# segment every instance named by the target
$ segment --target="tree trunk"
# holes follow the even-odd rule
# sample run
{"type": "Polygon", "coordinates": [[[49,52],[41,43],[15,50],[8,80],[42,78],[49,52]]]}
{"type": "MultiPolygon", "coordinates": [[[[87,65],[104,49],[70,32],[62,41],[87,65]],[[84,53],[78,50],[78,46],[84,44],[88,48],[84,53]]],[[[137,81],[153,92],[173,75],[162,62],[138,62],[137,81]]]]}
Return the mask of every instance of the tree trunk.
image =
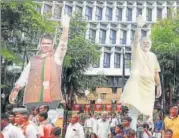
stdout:
{"type": "Polygon", "coordinates": [[[170,88],[169,99],[170,107],[173,103],[173,99],[172,101],[173,97],[173,88],[170,88]]]}
{"type": "Polygon", "coordinates": [[[67,102],[68,108],[72,109],[72,103],[73,91],[73,87],[72,83],[70,83],[68,88],[67,89],[68,97],[67,101],[68,100],[67,102]]]}

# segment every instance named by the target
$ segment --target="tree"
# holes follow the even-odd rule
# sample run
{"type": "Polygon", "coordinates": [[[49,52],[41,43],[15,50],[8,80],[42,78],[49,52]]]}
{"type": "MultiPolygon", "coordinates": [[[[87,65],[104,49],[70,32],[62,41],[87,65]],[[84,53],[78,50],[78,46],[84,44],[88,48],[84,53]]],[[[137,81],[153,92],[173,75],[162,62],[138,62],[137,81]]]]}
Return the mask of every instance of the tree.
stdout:
{"type": "Polygon", "coordinates": [[[66,91],[68,98],[67,100],[69,104],[69,106],[71,106],[74,95],[75,94],[84,96],[84,91],[87,89],[91,91],[94,91],[96,87],[102,86],[106,85],[106,81],[104,76],[100,74],[97,76],[88,76],[84,75],[84,73],[91,65],[95,64],[99,61],[100,55],[99,46],[89,40],[85,39],[86,29],[86,23],[81,21],[82,17],[77,14],[75,14],[71,16],[70,29],[70,35],[68,45],[68,50],[65,59],[63,69],[63,75],[64,73],[63,80],[63,91],[66,91]]]}
{"type": "Polygon", "coordinates": [[[171,18],[162,20],[157,22],[152,28],[152,39],[153,49],[156,54],[158,57],[160,63],[162,75],[163,85],[164,90],[166,98],[166,100],[169,100],[169,93],[171,97],[172,92],[173,94],[173,101],[174,99],[175,103],[179,95],[178,94],[179,87],[175,84],[178,84],[179,80],[179,54],[178,56],[179,50],[179,20],[178,16],[171,18]]]}

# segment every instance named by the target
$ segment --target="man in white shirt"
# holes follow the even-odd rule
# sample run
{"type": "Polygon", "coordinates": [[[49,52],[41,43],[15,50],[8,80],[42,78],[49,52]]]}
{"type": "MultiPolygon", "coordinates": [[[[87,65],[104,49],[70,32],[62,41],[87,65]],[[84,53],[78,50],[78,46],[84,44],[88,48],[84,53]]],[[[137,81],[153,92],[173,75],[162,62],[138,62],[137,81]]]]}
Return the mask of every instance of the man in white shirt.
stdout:
{"type": "Polygon", "coordinates": [[[27,109],[18,109],[20,110],[16,110],[16,122],[20,128],[21,128],[26,138],[38,138],[38,134],[37,130],[34,125],[35,124],[32,124],[29,120],[29,115],[27,111],[27,109]]]}
{"type": "Polygon", "coordinates": [[[79,122],[78,116],[75,116],[71,118],[71,123],[68,125],[66,133],[65,138],[85,138],[84,133],[83,127],[79,122]]]}
{"type": "Polygon", "coordinates": [[[85,133],[89,133],[93,132],[93,120],[91,119],[91,115],[90,113],[85,121],[84,127],[85,129],[85,133]]]}
{"type": "Polygon", "coordinates": [[[41,105],[39,109],[39,112],[47,112],[48,114],[48,119],[47,119],[49,123],[53,124],[54,125],[58,118],[58,115],[56,110],[52,109],[50,109],[48,105],[41,105]]]}
{"type": "Polygon", "coordinates": [[[149,126],[149,130],[152,131],[153,131],[154,127],[153,118],[149,117],[151,116],[146,116],[146,119],[145,124],[146,122],[149,126]]]}
{"type": "Polygon", "coordinates": [[[116,115],[117,114],[113,113],[111,118],[110,121],[110,129],[112,134],[115,135],[115,128],[119,123],[118,118],[117,120],[116,115]]]}
{"type": "Polygon", "coordinates": [[[103,111],[101,119],[98,120],[97,127],[97,134],[98,138],[108,138],[108,136],[110,133],[110,123],[108,119],[107,121],[107,114],[108,113],[104,112],[103,111]]]}
{"type": "Polygon", "coordinates": [[[12,124],[9,123],[9,118],[8,120],[9,116],[5,114],[1,114],[1,130],[2,134],[4,137],[5,138],[25,138],[25,135],[24,137],[23,133],[21,129],[17,127],[12,125],[12,124]]]}
{"type": "Polygon", "coordinates": [[[93,133],[97,134],[97,124],[98,120],[96,119],[96,115],[94,114],[90,116],[92,117],[89,119],[91,119],[93,123],[92,127],[93,131],[93,133]]]}

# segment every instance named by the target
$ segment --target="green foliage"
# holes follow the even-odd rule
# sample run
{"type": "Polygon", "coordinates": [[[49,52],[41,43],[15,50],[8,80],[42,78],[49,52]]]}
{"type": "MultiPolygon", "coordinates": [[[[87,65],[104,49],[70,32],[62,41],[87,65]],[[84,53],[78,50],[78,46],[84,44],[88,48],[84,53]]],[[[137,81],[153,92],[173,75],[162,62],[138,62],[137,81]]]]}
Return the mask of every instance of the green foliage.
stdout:
{"type": "Polygon", "coordinates": [[[174,17],[174,18],[165,19],[158,22],[153,26],[152,31],[152,38],[153,50],[156,54],[159,60],[162,72],[162,74],[164,82],[164,89],[167,93],[171,88],[174,88],[174,99],[176,99],[178,94],[178,91],[179,87],[175,84],[178,84],[179,80],[179,56],[179,28],[179,19],[178,17],[174,17]]]}
{"type": "MultiPolygon", "coordinates": [[[[28,49],[36,48],[38,42],[37,38],[43,33],[54,33],[57,26],[58,28],[59,24],[53,21],[46,20],[46,18],[40,15],[41,14],[37,12],[37,9],[41,6],[31,1],[26,1],[18,2],[12,1],[10,2],[2,2],[2,8],[1,12],[2,16],[2,39],[4,42],[2,46],[2,47],[15,53],[18,53],[22,55],[22,52],[25,50],[26,46],[28,49]],[[22,35],[23,33],[24,37],[22,35]],[[36,43],[31,43],[34,42],[36,43]]],[[[5,58],[6,58],[6,54],[1,55],[5,58]]]]}
{"type": "Polygon", "coordinates": [[[174,19],[166,19],[162,20],[154,25],[152,29],[152,36],[153,46],[156,51],[161,51],[161,48],[163,52],[168,52],[172,54],[176,52],[177,49],[178,51],[179,45],[179,34],[177,30],[178,30],[179,23],[176,19],[174,22],[174,19]]]}

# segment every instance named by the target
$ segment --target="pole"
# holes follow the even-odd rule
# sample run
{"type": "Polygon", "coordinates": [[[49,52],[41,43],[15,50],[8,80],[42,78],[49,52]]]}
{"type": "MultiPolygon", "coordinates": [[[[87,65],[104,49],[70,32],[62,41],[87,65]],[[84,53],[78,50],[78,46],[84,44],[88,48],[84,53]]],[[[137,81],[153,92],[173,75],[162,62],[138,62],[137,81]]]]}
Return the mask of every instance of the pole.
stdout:
{"type": "Polygon", "coordinates": [[[124,89],[125,81],[125,48],[124,46],[122,50],[123,60],[123,65],[122,68],[123,66],[122,73],[122,91],[124,89]]]}
{"type": "Polygon", "coordinates": [[[166,110],[165,111],[166,106],[165,101],[165,97],[164,84],[164,76],[163,71],[164,73],[164,67],[161,74],[161,85],[162,89],[162,93],[161,97],[162,95],[161,106],[163,112],[162,116],[164,120],[164,117],[166,110]]]}
{"type": "Polygon", "coordinates": [[[169,105],[171,106],[173,103],[172,98],[173,100],[173,88],[170,88],[169,95],[169,105]]]}

